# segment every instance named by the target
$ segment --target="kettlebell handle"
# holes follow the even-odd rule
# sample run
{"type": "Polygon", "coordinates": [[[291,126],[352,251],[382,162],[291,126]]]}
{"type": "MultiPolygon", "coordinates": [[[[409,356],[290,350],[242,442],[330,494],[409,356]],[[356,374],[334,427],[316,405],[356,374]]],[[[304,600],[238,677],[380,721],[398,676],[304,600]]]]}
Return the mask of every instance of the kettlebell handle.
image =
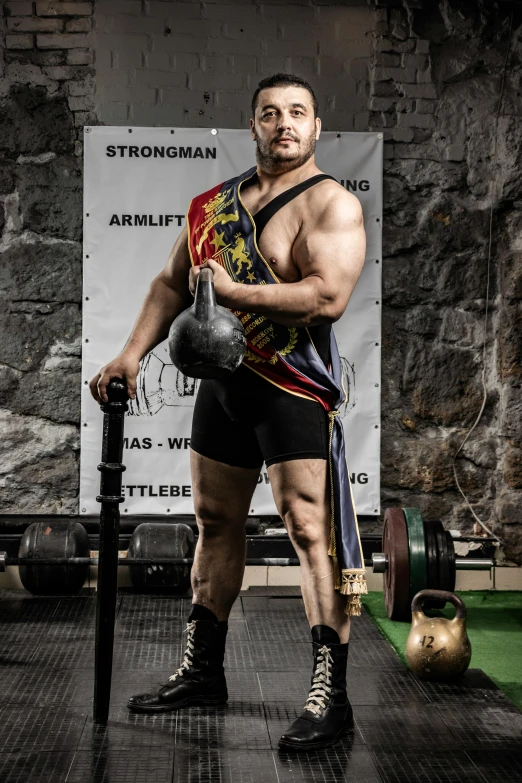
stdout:
{"type": "Polygon", "coordinates": [[[422,606],[425,600],[434,599],[452,603],[456,609],[456,619],[465,619],[467,615],[466,607],[461,598],[452,592],[432,589],[426,589],[418,592],[414,597],[412,601],[411,608],[412,612],[417,612],[422,611],[422,606]]]}
{"type": "Polygon", "coordinates": [[[214,313],[217,305],[214,284],[214,278],[212,270],[207,266],[200,271],[197,280],[195,295],[194,309],[197,319],[201,321],[208,321],[212,313],[214,313]]]}
{"type": "Polygon", "coordinates": [[[204,267],[203,270],[202,268],[198,277],[198,282],[200,278],[203,282],[213,282],[213,272],[211,268],[209,267],[204,267]]]}

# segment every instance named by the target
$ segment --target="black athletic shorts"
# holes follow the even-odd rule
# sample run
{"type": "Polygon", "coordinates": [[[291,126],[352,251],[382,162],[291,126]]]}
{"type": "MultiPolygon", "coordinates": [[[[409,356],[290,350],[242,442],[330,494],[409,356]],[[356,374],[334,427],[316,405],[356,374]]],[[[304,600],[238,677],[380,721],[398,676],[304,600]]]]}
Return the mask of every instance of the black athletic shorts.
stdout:
{"type": "Polygon", "coordinates": [[[319,403],[289,393],[276,386],[242,364],[227,380],[202,380],[199,386],[192,423],[191,448],[203,456],[233,466],[252,469],[261,467],[263,462],[268,466],[278,462],[308,458],[328,459],[329,431],[327,413],[319,403]]]}

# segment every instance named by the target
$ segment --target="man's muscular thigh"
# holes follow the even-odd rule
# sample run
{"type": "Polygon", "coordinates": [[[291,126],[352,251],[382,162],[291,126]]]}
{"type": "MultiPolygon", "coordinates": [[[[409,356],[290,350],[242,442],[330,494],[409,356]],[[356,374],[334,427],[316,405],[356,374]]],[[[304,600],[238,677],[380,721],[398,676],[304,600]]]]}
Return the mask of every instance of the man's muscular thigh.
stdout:
{"type": "Polygon", "coordinates": [[[222,530],[227,527],[244,528],[249,511],[252,496],[257,484],[260,470],[236,467],[216,461],[191,450],[190,460],[194,506],[197,522],[209,532],[222,530]]]}
{"type": "Polygon", "coordinates": [[[328,459],[296,459],[272,464],[268,469],[268,473],[276,506],[290,538],[295,545],[305,549],[316,544],[323,544],[328,548],[330,525],[330,499],[328,465],[328,459]]]}

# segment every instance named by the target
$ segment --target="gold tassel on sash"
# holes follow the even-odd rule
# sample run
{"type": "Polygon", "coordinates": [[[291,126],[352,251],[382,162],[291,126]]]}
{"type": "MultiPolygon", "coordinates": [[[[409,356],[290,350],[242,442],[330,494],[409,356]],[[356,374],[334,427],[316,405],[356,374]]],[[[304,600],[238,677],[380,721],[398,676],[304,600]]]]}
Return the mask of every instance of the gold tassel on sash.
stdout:
{"type": "Polygon", "coordinates": [[[334,514],[334,489],[331,447],[335,415],[339,415],[339,411],[329,411],[329,459],[331,502],[331,513],[330,536],[328,554],[333,559],[334,588],[347,597],[345,608],[345,616],[361,616],[361,594],[367,594],[368,590],[365,576],[366,568],[343,570],[341,576],[336,549],[334,514]]]}
{"type": "Polygon", "coordinates": [[[340,593],[347,596],[345,608],[345,614],[349,616],[361,616],[361,594],[367,594],[368,590],[365,575],[365,569],[354,569],[352,570],[343,570],[342,579],[343,581],[340,593]]]}

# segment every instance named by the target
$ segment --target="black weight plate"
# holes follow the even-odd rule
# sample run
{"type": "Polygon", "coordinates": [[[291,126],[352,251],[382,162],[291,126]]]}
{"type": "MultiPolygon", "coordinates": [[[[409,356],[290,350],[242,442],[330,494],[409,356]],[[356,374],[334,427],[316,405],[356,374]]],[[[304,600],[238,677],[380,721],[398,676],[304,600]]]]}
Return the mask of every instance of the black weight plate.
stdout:
{"type": "MultiPolygon", "coordinates": [[[[437,520],[427,520],[425,523],[426,547],[428,579],[428,589],[440,589],[439,584],[438,546],[436,533],[437,529],[443,530],[441,522],[437,520]]],[[[441,609],[446,605],[444,601],[433,599],[424,601],[423,606],[425,610],[437,609],[441,609]]]]}
{"type": "Polygon", "coordinates": [[[425,528],[427,571],[427,589],[438,589],[438,563],[437,544],[435,532],[432,520],[425,520],[424,524],[425,528]]]}
{"type": "Polygon", "coordinates": [[[383,576],[384,594],[387,616],[391,619],[401,621],[411,621],[411,602],[409,598],[409,552],[407,528],[403,510],[398,508],[385,510],[382,546],[383,552],[388,557],[388,566],[383,576]]]}
{"type": "Polygon", "coordinates": [[[447,588],[450,592],[454,592],[455,588],[456,576],[455,553],[454,544],[453,539],[450,532],[446,530],[446,536],[448,552],[449,574],[449,587],[447,588]]]}
{"type": "Polygon", "coordinates": [[[448,590],[451,592],[450,588],[451,580],[448,547],[445,531],[441,524],[441,530],[436,530],[439,560],[439,590],[448,590]]]}
{"type": "MultiPolygon", "coordinates": [[[[195,547],[193,530],[188,526],[182,523],[147,522],[139,524],[134,531],[129,543],[128,552],[128,558],[149,558],[153,560],[167,557],[180,558],[189,558],[193,557],[195,547]]],[[[139,592],[170,592],[178,594],[185,594],[190,586],[190,578],[191,566],[187,564],[172,565],[168,564],[146,565],[130,564],[129,569],[131,581],[135,589],[139,592]]]]}
{"type": "Polygon", "coordinates": [[[404,508],[403,510],[406,521],[408,537],[410,560],[410,602],[416,594],[427,587],[427,565],[425,535],[423,518],[419,509],[415,508],[404,508]]]}
{"type": "MultiPolygon", "coordinates": [[[[19,546],[18,557],[23,558],[37,559],[89,557],[89,539],[84,526],[75,521],[57,521],[51,520],[31,523],[23,533],[19,546]]],[[[87,578],[89,570],[89,564],[43,565],[20,565],[19,570],[20,579],[25,589],[36,595],[65,595],[77,593],[83,586],[87,578]]]]}

